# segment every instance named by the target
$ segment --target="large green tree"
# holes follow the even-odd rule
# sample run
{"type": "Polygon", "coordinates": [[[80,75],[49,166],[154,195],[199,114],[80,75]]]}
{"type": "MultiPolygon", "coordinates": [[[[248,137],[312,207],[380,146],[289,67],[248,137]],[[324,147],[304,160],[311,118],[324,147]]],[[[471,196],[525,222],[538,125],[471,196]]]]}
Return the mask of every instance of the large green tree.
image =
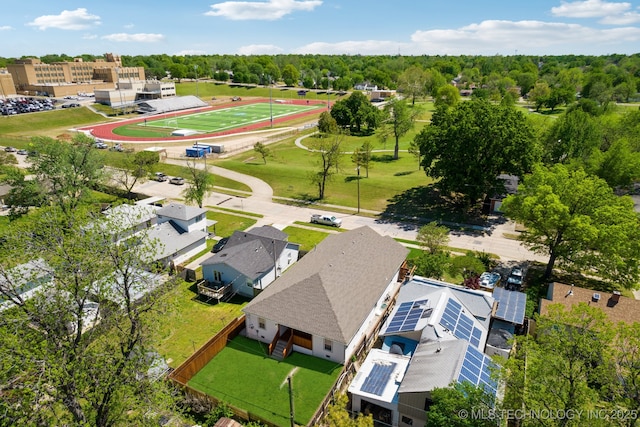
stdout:
{"type": "Polygon", "coordinates": [[[326,188],[327,184],[338,169],[339,167],[339,161],[342,154],[341,145],[343,138],[342,134],[335,134],[327,138],[319,139],[317,145],[313,147],[319,156],[318,161],[318,170],[310,174],[310,178],[311,182],[318,186],[318,199],[322,200],[325,196],[326,188]]]}
{"type": "Polygon", "coordinates": [[[189,180],[186,189],[182,192],[186,202],[194,202],[202,209],[204,198],[213,190],[214,182],[213,175],[208,172],[206,165],[206,157],[205,162],[201,168],[195,160],[186,162],[189,173],[189,180]]]}
{"type": "Polygon", "coordinates": [[[394,139],[395,143],[394,148],[394,159],[399,160],[399,139],[413,128],[415,122],[416,110],[408,106],[404,100],[400,99],[393,99],[384,106],[384,111],[387,117],[381,130],[380,137],[383,141],[391,135],[394,139]]]}
{"type": "Polygon", "coordinates": [[[636,286],[640,277],[640,221],[630,198],[616,196],[605,181],[597,177],[588,175],[583,169],[571,170],[563,165],[556,165],[550,168],[537,166],[531,175],[526,176],[517,193],[506,198],[501,207],[508,217],[523,224],[527,229],[519,238],[534,251],[548,255],[549,259],[544,277],[549,279],[557,262],[566,270],[598,276],[626,287],[636,286]]]}
{"type": "Polygon", "coordinates": [[[147,317],[157,306],[158,298],[135,298],[155,286],[161,293],[164,285],[141,271],[158,246],[152,240],[138,235],[134,244],[127,245],[114,243],[114,231],[122,227],[122,221],[114,221],[96,212],[88,216],[84,208],[65,213],[56,205],[30,214],[30,221],[14,227],[4,236],[5,242],[0,249],[0,297],[12,305],[0,317],[0,381],[3,385],[0,409],[3,415],[3,425],[90,425],[94,426],[145,425],[159,418],[158,405],[170,405],[170,400],[164,401],[163,382],[154,382],[147,375],[151,362],[150,323],[147,317]],[[22,293],[26,284],[42,284],[31,299],[26,299],[22,293]],[[21,267],[22,263],[31,260],[32,268],[21,267]]]}
{"type": "Polygon", "coordinates": [[[423,156],[422,165],[428,176],[437,180],[435,185],[448,195],[463,196],[469,206],[489,193],[499,191],[500,184],[497,178],[502,173],[520,175],[530,170],[539,157],[539,151],[535,142],[532,128],[523,113],[510,106],[495,105],[482,100],[458,103],[454,108],[441,107],[436,110],[430,125],[425,127],[415,138],[423,156]]]}
{"type": "Polygon", "coordinates": [[[427,76],[424,70],[417,66],[411,66],[404,71],[398,78],[398,90],[403,93],[404,96],[411,99],[412,105],[415,105],[416,99],[422,97],[426,93],[427,87],[427,76]]]}

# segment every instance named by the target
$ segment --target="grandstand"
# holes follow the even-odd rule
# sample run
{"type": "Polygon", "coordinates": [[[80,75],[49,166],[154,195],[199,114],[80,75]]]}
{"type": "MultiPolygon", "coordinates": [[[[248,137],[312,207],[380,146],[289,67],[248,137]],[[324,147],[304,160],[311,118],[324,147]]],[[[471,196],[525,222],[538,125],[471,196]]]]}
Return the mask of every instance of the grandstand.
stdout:
{"type": "Polygon", "coordinates": [[[188,95],[190,96],[173,97],[151,100],[147,100],[137,103],[137,112],[144,114],[153,115],[189,109],[206,107],[209,105],[196,96],[188,95]]]}

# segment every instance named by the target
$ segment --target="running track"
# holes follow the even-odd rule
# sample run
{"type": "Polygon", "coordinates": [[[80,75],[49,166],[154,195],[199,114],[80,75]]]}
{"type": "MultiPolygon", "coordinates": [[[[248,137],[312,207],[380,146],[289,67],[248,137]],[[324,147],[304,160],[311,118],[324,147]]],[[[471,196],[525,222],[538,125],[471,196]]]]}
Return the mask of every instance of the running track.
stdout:
{"type": "MultiPolygon", "coordinates": [[[[141,123],[150,116],[143,116],[143,117],[114,122],[105,124],[99,124],[78,128],[80,131],[88,132],[96,138],[116,142],[123,142],[130,143],[135,142],[190,141],[243,133],[252,131],[270,126],[270,119],[257,123],[215,133],[201,134],[186,136],[182,137],[178,136],[160,137],[135,137],[118,135],[113,132],[114,129],[129,124],[141,123]]],[[[152,116],[153,120],[165,118],[173,118],[177,116],[193,114],[194,113],[226,108],[233,106],[247,105],[266,101],[263,99],[253,99],[251,100],[241,101],[196,109],[187,110],[156,115],[152,116]]],[[[274,118],[274,124],[280,124],[292,120],[301,118],[314,116],[318,114],[320,109],[312,110],[294,114],[279,118],[274,118]]],[[[326,105],[326,101],[314,100],[297,99],[288,101],[294,104],[301,105],[326,105]]]]}

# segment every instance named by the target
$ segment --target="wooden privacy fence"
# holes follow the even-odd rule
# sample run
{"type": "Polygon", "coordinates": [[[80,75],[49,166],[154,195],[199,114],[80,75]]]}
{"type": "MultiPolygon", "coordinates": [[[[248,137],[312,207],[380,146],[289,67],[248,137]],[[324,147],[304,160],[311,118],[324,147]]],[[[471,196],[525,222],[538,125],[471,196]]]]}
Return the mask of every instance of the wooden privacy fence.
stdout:
{"type": "Polygon", "coordinates": [[[229,323],[217,334],[201,347],[191,356],[169,375],[170,379],[182,386],[186,386],[193,376],[205,366],[221,351],[226,347],[228,340],[235,338],[244,327],[245,315],[242,315],[229,323]]]}

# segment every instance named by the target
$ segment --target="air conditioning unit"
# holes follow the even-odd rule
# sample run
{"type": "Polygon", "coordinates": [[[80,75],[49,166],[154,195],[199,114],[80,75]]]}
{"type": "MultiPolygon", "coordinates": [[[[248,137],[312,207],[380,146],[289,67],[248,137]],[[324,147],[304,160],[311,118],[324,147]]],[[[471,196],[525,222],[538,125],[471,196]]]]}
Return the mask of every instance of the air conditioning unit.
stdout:
{"type": "Polygon", "coordinates": [[[594,293],[592,297],[592,301],[597,302],[600,300],[601,296],[599,293],[594,293]]]}

